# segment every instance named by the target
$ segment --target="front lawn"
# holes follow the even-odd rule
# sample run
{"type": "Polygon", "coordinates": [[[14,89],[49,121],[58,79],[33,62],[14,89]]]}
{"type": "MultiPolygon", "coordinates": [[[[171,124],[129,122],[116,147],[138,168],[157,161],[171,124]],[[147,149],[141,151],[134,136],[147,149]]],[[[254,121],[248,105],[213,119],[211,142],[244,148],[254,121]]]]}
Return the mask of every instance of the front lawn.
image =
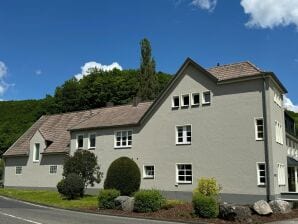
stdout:
{"type": "Polygon", "coordinates": [[[4,189],[0,189],[0,195],[25,201],[30,202],[56,207],[69,209],[92,210],[97,209],[98,205],[97,198],[97,196],[95,196],[87,195],[82,198],[81,198],[74,200],[68,200],[61,197],[59,193],[54,191],[30,190],[24,190],[8,188],[2,188],[4,189]]]}

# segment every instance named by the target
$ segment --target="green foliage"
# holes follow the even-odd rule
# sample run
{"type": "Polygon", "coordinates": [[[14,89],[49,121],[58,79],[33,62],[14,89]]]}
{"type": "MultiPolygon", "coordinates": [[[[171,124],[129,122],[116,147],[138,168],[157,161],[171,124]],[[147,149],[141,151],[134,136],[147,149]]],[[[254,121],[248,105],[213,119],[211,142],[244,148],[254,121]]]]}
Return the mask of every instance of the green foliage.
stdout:
{"type": "Polygon", "coordinates": [[[94,183],[100,183],[102,175],[102,172],[100,172],[100,168],[98,164],[97,163],[97,156],[93,153],[89,151],[85,150],[79,150],[74,153],[74,155],[69,157],[65,162],[63,172],[63,176],[66,177],[70,174],[73,173],[78,174],[82,179],[85,187],[86,189],[88,185],[94,186],[94,183]]]}
{"type": "Polygon", "coordinates": [[[121,195],[125,195],[129,196],[135,192],[139,190],[140,185],[141,177],[140,171],[137,165],[134,161],[127,157],[120,157],[111,164],[107,172],[107,175],[104,184],[104,189],[116,189],[120,191],[121,195]]]}
{"type": "Polygon", "coordinates": [[[117,206],[116,205],[114,200],[119,196],[120,196],[120,191],[119,191],[115,189],[103,189],[99,191],[98,200],[98,207],[102,209],[113,209],[117,206]]]}
{"type": "Polygon", "coordinates": [[[165,200],[165,203],[163,203],[162,208],[162,209],[166,209],[167,210],[171,208],[174,208],[175,206],[185,204],[185,202],[180,200],[176,200],[170,199],[172,200],[165,200]]]}
{"type": "Polygon", "coordinates": [[[203,195],[208,196],[218,196],[221,189],[221,188],[217,182],[215,178],[203,178],[205,177],[198,179],[198,185],[196,189],[194,190],[195,194],[197,192],[203,195]]]}
{"type": "Polygon", "coordinates": [[[4,174],[4,166],[5,168],[4,160],[2,159],[0,159],[0,181],[3,180],[4,174]]]}
{"type": "Polygon", "coordinates": [[[218,216],[219,212],[219,204],[217,198],[214,196],[208,196],[204,195],[199,192],[195,192],[193,195],[193,197],[192,201],[195,214],[201,217],[206,218],[215,218],[218,216]]]}
{"type": "Polygon", "coordinates": [[[68,199],[74,199],[80,196],[82,197],[84,194],[84,184],[83,180],[79,175],[74,173],[71,173],[68,175],[57,184],[57,186],[58,192],[68,199]]]}
{"type": "Polygon", "coordinates": [[[152,189],[153,190],[141,190],[135,193],[134,198],[135,196],[135,198],[134,210],[137,212],[152,212],[157,211],[163,207],[166,201],[164,197],[161,195],[160,191],[152,189]]]}

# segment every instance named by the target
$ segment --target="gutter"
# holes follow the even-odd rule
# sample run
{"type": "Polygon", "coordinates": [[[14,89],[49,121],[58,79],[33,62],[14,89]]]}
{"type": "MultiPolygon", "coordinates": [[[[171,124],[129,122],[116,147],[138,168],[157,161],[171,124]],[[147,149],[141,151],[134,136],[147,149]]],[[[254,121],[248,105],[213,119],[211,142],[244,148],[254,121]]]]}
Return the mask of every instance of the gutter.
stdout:
{"type": "Polygon", "coordinates": [[[265,160],[266,178],[266,198],[269,203],[270,199],[271,191],[270,186],[270,178],[269,153],[268,131],[268,123],[267,119],[268,119],[267,115],[266,92],[266,78],[264,74],[263,77],[263,87],[262,91],[263,113],[264,131],[264,144],[265,160]]]}

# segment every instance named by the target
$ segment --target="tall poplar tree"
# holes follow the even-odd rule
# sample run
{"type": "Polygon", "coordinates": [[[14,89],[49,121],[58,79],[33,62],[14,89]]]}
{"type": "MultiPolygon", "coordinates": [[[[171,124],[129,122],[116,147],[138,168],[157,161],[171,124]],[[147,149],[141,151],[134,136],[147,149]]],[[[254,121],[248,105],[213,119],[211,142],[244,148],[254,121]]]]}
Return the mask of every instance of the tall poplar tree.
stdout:
{"type": "Polygon", "coordinates": [[[145,39],[142,39],[140,43],[141,49],[141,59],[140,68],[139,81],[139,85],[138,96],[143,100],[154,100],[158,92],[158,82],[155,69],[155,61],[152,56],[150,43],[148,39],[144,38],[145,39]]]}

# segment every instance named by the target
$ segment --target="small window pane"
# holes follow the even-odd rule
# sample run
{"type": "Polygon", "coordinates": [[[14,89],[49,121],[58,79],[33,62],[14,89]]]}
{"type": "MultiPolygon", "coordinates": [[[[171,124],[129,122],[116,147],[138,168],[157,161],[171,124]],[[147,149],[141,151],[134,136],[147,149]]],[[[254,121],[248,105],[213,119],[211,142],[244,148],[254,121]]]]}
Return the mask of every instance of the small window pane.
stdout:
{"type": "Polygon", "coordinates": [[[173,102],[172,106],[175,107],[179,107],[180,106],[179,97],[180,96],[174,96],[173,98],[173,102]]]}
{"type": "Polygon", "coordinates": [[[83,148],[83,137],[84,139],[83,135],[78,135],[77,140],[77,144],[78,148],[83,148]]]}
{"type": "Polygon", "coordinates": [[[50,174],[54,174],[57,173],[57,165],[51,165],[50,168],[50,174]]]}
{"type": "Polygon", "coordinates": [[[40,151],[40,145],[41,144],[37,143],[35,145],[34,159],[35,161],[39,161],[40,151]]]}
{"type": "Polygon", "coordinates": [[[95,148],[96,144],[96,135],[95,134],[91,134],[89,137],[89,145],[90,143],[89,147],[91,148],[95,148]]]}
{"type": "Polygon", "coordinates": [[[204,92],[203,95],[203,100],[204,102],[203,103],[207,104],[211,102],[211,93],[209,92],[204,92]]]}
{"type": "Polygon", "coordinates": [[[200,103],[200,95],[197,93],[193,93],[195,94],[192,94],[193,105],[199,105],[200,103]]]}
{"type": "Polygon", "coordinates": [[[183,95],[182,98],[182,106],[189,106],[189,95],[183,95]]]}
{"type": "Polygon", "coordinates": [[[144,166],[144,175],[143,173],[144,178],[148,178],[153,179],[154,177],[154,166],[150,165],[148,166],[144,166]]]}
{"type": "Polygon", "coordinates": [[[16,172],[15,173],[19,175],[22,174],[22,166],[16,166],[16,172]]]}

